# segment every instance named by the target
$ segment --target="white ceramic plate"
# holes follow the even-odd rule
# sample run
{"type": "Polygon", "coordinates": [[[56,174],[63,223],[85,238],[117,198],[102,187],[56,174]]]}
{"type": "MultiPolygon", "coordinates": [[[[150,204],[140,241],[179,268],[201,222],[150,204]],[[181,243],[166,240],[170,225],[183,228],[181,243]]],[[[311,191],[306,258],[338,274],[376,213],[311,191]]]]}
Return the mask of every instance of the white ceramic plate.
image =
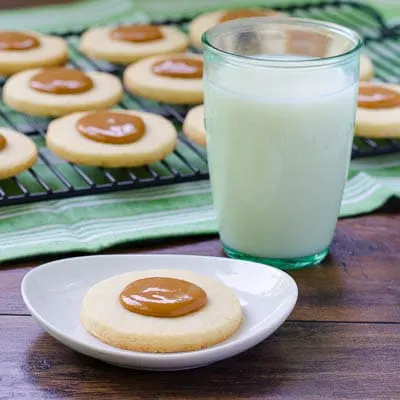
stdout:
{"type": "Polygon", "coordinates": [[[282,324],[291,312],[296,302],[298,292],[296,284],[290,276],[280,270],[255,263],[221,258],[172,255],[106,255],[71,258],[48,263],[34,269],[25,276],[22,282],[22,295],[26,305],[33,316],[48,333],[67,346],[79,352],[118,366],[138,369],[155,370],[177,370],[194,368],[207,365],[243,352],[267,338],[282,324]],[[83,298],[88,289],[97,282],[115,275],[131,271],[156,268],[161,269],[187,269],[219,279],[234,290],[239,298],[244,311],[244,320],[240,329],[228,340],[203,350],[180,353],[158,354],[134,352],[115,348],[103,343],[86,332],[80,322],[80,309],[83,298]]]}

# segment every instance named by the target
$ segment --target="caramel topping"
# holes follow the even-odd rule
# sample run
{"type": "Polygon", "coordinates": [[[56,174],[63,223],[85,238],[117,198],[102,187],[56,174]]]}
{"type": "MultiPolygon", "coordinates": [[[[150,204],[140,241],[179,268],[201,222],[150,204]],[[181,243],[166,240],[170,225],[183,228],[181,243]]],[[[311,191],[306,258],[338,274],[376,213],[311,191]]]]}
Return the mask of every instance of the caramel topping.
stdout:
{"type": "Polygon", "coordinates": [[[152,41],[159,40],[163,38],[163,34],[158,26],[150,25],[129,25],[127,26],[123,26],[116,28],[110,32],[110,37],[115,40],[119,40],[131,42],[147,42],[152,41]]]}
{"type": "Polygon", "coordinates": [[[5,137],[0,132],[0,151],[4,149],[6,147],[7,143],[7,141],[5,137]]]}
{"type": "Polygon", "coordinates": [[[286,50],[287,54],[304,56],[311,57],[324,57],[327,55],[332,39],[328,36],[318,32],[311,32],[300,30],[290,30],[286,32],[287,36],[286,50]]]}
{"type": "Polygon", "coordinates": [[[360,108],[373,109],[384,109],[391,108],[400,107],[400,93],[396,91],[391,89],[378,86],[370,85],[372,86],[361,86],[359,89],[358,101],[358,105],[360,108]]]}
{"type": "Polygon", "coordinates": [[[152,66],[152,70],[154,74],[161,76],[176,78],[193,79],[202,78],[203,72],[203,64],[202,60],[186,57],[174,57],[157,62],[152,66]]]}
{"type": "Polygon", "coordinates": [[[232,20],[251,17],[264,16],[270,16],[280,14],[273,10],[267,10],[245,9],[239,9],[237,10],[227,11],[220,17],[219,22],[224,22],[232,20]]]}
{"type": "Polygon", "coordinates": [[[96,111],[85,116],[78,120],[76,124],[77,130],[84,136],[92,140],[104,143],[121,144],[131,143],[140,139],[145,133],[145,125],[143,121],[140,117],[129,114],[109,111],[96,111]]]}
{"type": "Polygon", "coordinates": [[[206,305],[208,300],[207,295],[203,289],[193,283],[179,279],[164,277],[152,277],[138,280],[131,283],[124,288],[119,297],[120,303],[129,311],[145,315],[156,317],[177,317],[192,313],[200,309],[206,305]]]}
{"type": "Polygon", "coordinates": [[[40,40],[34,36],[25,33],[13,31],[0,31],[0,51],[20,51],[32,49],[40,46],[40,40]]]}
{"type": "Polygon", "coordinates": [[[60,95],[71,94],[77,94],[86,92],[93,87],[93,83],[90,77],[78,70],[60,67],[56,67],[52,68],[48,68],[44,69],[39,73],[32,77],[30,83],[31,88],[41,92],[43,92],[60,95]]]}

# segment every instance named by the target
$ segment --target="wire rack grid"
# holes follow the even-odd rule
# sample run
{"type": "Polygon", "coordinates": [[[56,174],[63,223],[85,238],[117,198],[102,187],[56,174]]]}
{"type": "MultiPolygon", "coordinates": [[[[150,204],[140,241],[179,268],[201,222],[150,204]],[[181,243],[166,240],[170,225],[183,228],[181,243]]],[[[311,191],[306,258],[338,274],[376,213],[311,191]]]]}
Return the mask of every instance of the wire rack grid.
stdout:
{"type": "MultiPolygon", "coordinates": [[[[39,159],[35,166],[16,177],[0,181],[0,205],[8,205],[41,200],[49,200],[84,195],[106,193],[114,191],[208,179],[207,156],[204,150],[180,134],[176,150],[169,156],[160,162],[140,168],[120,168],[116,169],[80,166],[59,159],[46,148],[44,139],[49,119],[32,117],[11,111],[0,101],[0,125],[11,127],[32,137],[39,149],[39,159]]],[[[376,68],[376,78],[387,82],[400,83],[400,39],[398,27],[389,27],[379,13],[373,7],[350,1],[334,1],[294,5],[279,9],[284,10],[295,16],[319,19],[335,22],[357,30],[364,38],[366,46],[365,50],[373,60],[376,68]]],[[[153,102],[125,93],[123,100],[119,103],[119,108],[143,110],[160,114],[171,120],[180,132],[188,107],[182,106],[175,106],[153,102]]],[[[121,76],[123,68],[109,63],[91,60],[79,52],[78,45],[81,32],[64,32],[59,35],[65,37],[68,42],[70,51],[70,65],[85,71],[94,70],[108,72],[121,76]]],[[[400,151],[400,140],[376,140],[358,138],[354,140],[352,158],[386,154],[400,151]]],[[[163,23],[174,24],[186,31],[188,18],[177,21],[162,21],[163,23]]]]}

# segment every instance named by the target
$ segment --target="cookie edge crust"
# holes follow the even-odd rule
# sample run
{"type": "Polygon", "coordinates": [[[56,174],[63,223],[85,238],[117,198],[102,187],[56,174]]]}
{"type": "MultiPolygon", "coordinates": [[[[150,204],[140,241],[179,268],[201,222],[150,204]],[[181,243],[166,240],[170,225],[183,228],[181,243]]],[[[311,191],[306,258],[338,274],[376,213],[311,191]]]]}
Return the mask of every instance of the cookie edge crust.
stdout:
{"type": "MultiPolygon", "coordinates": [[[[206,147],[207,143],[207,136],[205,130],[204,132],[195,125],[197,124],[192,124],[190,112],[195,109],[191,109],[186,116],[186,117],[183,124],[182,129],[185,135],[190,139],[196,143],[201,146],[206,147]]],[[[200,105],[196,107],[202,107],[202,105],[200,105]]]]}
{"type": "Polygon", "coordinates": [[[217,24],[218,24],[219,19],[227,10],[222,9],[220,10],[214,11],[201,14],[194,18],[189,25],[188,34],[190,44],[199,50],[202,50],[202,42],[201,38],[203,34],[206,30],[211,28],[217,24]]]}
{"type": "Polygon", "coordinates": [[[79,45],[79,50],[84,54],[89,57],[94,59],[106,61],[117,64],[126,65],[140,60],[149,57],[159,55],[163,55],[174,54],[183,52],[187,50],[189,46],[189,39],[187,35],[183,32],[176,28],[177,31],[179,31],[181,43],[180,44],[176,44],[174,48],[162,51],[147,52],[144,54],[139,52],[139,51],[134,54],[121,54],[123,53],[115,54],[117,53],[112,54],[108,51],[104,50],[93,49],[90,44],[88,46],[87,40],[88,34],[93,34],[90,29],[85,32],[82,36],[79,45]]]}
{"type": "MultiPolygon", "coordinates": [[[[144,80],[141,74],[149,74],[149,78],[151,76],[151,72],[147,72],[147,67],[149,67],[155,62],[168,58],[168,55],[157,55],[159,56],[147,57],[135,63],[130,64],[125,70],[123,74],[123,86],[131,93],[155,101],[169,104],[196,105],[203,103],[204,95],[204,90],[203,79],[193,79],[197,84],[200,83],[201,87],[194,89],[185,87],[184,89],[165,85],[161,86],[153,85],[153,81],[146,76],[144,80]],[[146,72],[142,72],[145,64],[146,66],[146,72]]],[[[202,59],[201,55],[188,53],[182,53],[178,55],[188,56],[197,59],[202,59]]],[[[174,78],[163,78],[167,82],[179,83],[179,81],[174,82],[174,78]]]]}
{"type": "MultiPolygon", "coordinates": [[[[393,121],[386,122],[380,119],[379,112],[381,110],[367,110],[369,109],[362,110],[361,117],[359,112],[360,108],[358,106],[357,111],[354,133],[355,138],[356,137],[382,139],[395,139],[400,138],[400,119],[397,124],[393,121]],[[375,113],[377,114],[377,118],[371,116],[375,113]],[[367,118],[364,118],[363,114],[367,114],[367,118]]],[[[378,86],[391,89],[397,91],[400,95],[400,85],[396,84],[392,84],[375,82],[362,82],[360,86],[378,86]]],[[[400,113],[400,106],[393,109],[400,113]]],[[[383,111],[391,111],[389,109],[383,111]]]]}
{"type": "MultiPolygon", "coordinates": [[[[166,339],[163,344],[146,343],[142,341],[143,335],[135,336],[136,344],[132,343],[133,334],[124,334],[113,332],[112,336],[103,334],[109,330],[103,326],[96,323],[82,310],[80,318],[82,324],[86,331],[92,336],[113,347],[125,350],[150,353],[172,353],[194,351],[204,349],[227,340],[230,337],[240,328],[243,318],[243,313],[238,313],[230,322],[229,328],[225,329],[218,335],[208,335],[206,340],[200,341],[198,340],[188,344],[188,337],[185,338],[185,344],[181,345],[183,341],[181,335],[166,339]]],[[[195,340],[195,334],[190,336],[195,340]]]]}
{"type": "MultiPolygon", "coordinates": [[[[164,117],[157,114],[132,110],[110,110],[124,113],[127,111],[129,114],[141,116],[144,114],[154,115],[168,122],[174,134],[174,138],[163,146],[145,156],[137,157],[136,160],[130,160],[130,162],[126,162],[126,157],[122,157],[121,154],[103,155],[105,154],[98,155],[95,157],[89,154],[75,153],[64,149],[66,148],[56,140],[52,140],[52,134],[48,132],[59,124],[61,119],[72,117],[75,113],[53,120],[48,126],[46,134],[46,146],[56,155],[66,161],[81,165],[100,167],[122,168],[125,167],[139,167],[151,164],[162,160],[174,151],[176,147],[178,139],[178,134],[173,124],[164,117]]],[[[116,145],[103,143],[104,147],[111,146],[120,146],[116,145]]],[[[83,115],[87,115],[90,111],[82,112],[83,115]]]]}
{"type": "Polygon", "coordinates": [[[150,269],[130,271],[101,280],[88,288],[81,304],[80,315],[83,327],[93,336],[115,347],[133,351],[160,353],[181,352],[201,349],[223,341],[232,336],[241,325],[245,316],[240,300],[232,288],[216,277],[200,274],[194,271],[179,268],[169,269],[150,269]],[[124,286],[133,280],[154,276],[155,272],[157,276],[183,279],[198,285],[204,289],[209,297],[209,302],[203,309],[186,316],[175,318],[162,318],[146,316],[129,312],[120,305],[117,297],[124,286]],[[126,322],[121,325],[112,326],[101,308],[91,309],[97,304],[96,300],[99,296],[104,299],[104,294],[113,297],[112,311],[120,314],[117,319],[126,322]],[[144,324],[142,328],[137,329],[136,325],[144,324]],[[131,314],[131,322],[125,319],[131,314]],[[95,331],[89,330],[95,324],[95,331]],[[211,325],[206,322],[213,321],[211,325]],[[226,312],[225,307],[230,308],[226,312]],[[117,330],[118,336],[114,335],[117,330]]]}
{"type": "Polygon", "coordinates": [[[15,176],[25,171],[31,167],[37,162],[38,156],[38,150],[36,145],[33,140],[28,137],[20,132],[12,129],[0,127],[0,134],[2,130],[7,130],[10,134],[14,135],[15,134],[24,136],[25,139],[30,142],[30,144],[32,147],[32,153],[30,157],[26,157],[26,159],[24,163],[21,162],[20,164],[16,165],[11,168],[5,170],[0,170],[0,180],[4,180],[15,176]]]}
{"type": "Polygon", "coordinates": [[[360,63],[364,61],[365,69],[364,67],[364,71],[363,75],[360,67],[360,74],[359,78],[361,82],[365,83],[371,81],[375,74],[375,68],[373,63],[370,57],[366,54],[361,54],[360,59],[360,63]]]}
{"type": "Polygon", "coordinates": [[[0,62],[0,75],[6,77],[10,76],[17,73],[30,69],[51,67],[54,66],[61,66],[65,65],[68,61],[69,57],[68,50],[68,46],[65,39],[58,37],[50,35],[46,35],[35,32],[28,32],[40,38],[46,38],[57,39],[58,43],[59,51],[55,54],[54,54],[43,59],[43,57],[36,60],[26,60],[19,62],[15,62],[6,61],[0,62]]]}
{"type": "Polygon", "coordinates": [[[154,87],[149,87],[145,85],[137,84],[139,83],[128,78],[124,78],[124,85],[129,92],[135,95],[151,100],[162,103],[181,105],[194,105],[202,103],[204,99],[203,91],[196,91],[186,92],[172,89],[168,88],[167,89],[154,87]]]}
{"type": "MultiPolygon", "coordinates": [[[[88,111],[92,110],[109,108],[117,104],[122,99],[124,94],[121,82],[113,75],[101,72],[100,74],[103,74],[100,79],[107,76],[107,79],[112,78],[115,84],[115,93],[109,93],[109,98],[103,98],[101,100],[92,101],[80,104],[72,104],[56,105],[52,103],[50,98],[49,104],[37,103],[31,99],[26,100],[26,98],[20,95],[15,97],[14,94],[14,89],[10,89],[7,81],[3,88],[3,101],[8,107],[18,112],[33,116],[39,116],[58,117],[77,112],[88,111]],[[117,85],[119,86],[117,92],[117,85]]],[[[10,78],[10,83],[15,85],[14,79],[18,79],[18,74],[17,74],[10,78]]],[[[20,71],[20,73],[24,73],[27,71],[20,71]]],[[[92,75],[88,72],[89,77],[92,75]]]]}

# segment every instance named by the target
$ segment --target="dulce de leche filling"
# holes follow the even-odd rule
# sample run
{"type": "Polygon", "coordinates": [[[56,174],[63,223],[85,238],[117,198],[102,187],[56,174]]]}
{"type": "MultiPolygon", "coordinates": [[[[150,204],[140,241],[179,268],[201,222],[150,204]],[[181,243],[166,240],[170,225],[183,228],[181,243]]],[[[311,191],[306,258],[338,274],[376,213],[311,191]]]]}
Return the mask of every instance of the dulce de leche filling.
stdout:
{"type": "Polygon", "coordinates": [[[203,64],[202,60],[181,56],[183,57],[175,57],[162,60],[157,62],[152,65],[152,72],[157,75],[167,77],[178,78],[191,79],[195,79],[202,78],[203,72],[203,64]]]}
{"type": "Polygon", "coordinates": [[[371,85],[366,86],[362,86],[359,88],[358,101],[358,105],[360,108],[375,109],[386,109],[391,108],[400,107],[400,93],[394,90],[387,88],[371,85]]]}
{"type": "Polygon", "coordinates": [[[58,95],[73,94],[77,94],[89,91],[94,86],[91,78],[84,73],[78,70],[60,67],[56,67],[52,68],[48,68],[44,69],[40,72],[32,77],[30,83],[31,88],[41,92],[49,93],[58,95]]]}
{"type": "Polygon", "coordinates": [[[140,139],[145,133],[145,125],[143,121],[140,117],[134,115],[109,111],[96,111],[85,116],[78,120],[76,124],[77,130],[84,136],[92,140],[104,143],[117,144],[123,144],[132,143],[140,139]]]}
{"type": "Polygon", "coordinates": [[[119,299],[122,306],[129,311],[144,315],[156,317],[177,317],[192,313],[200,309],[206,305],[208,300],[206,292],[198,286],[190,282],[179,279],[164,277],[151,277],[134,281],[126,286],[120,294],[119,299]]]}
{"type": "Polygon", "coordinates": [[[0,31],[0,50],[7,51],[20,51],[32,49],[40,46],[40,40],[34,36],[25,33],[14,31],[0,31]]]}
{"type": "Polygon", "coordinates": [[[0,151],[4,149],[6,147],[7,143],[7,141],[5,137],[0,133],[0,151]]]}
{"type": "Polygon", "coordinates": [[[219,18],[219,22],[224,22],[232,20],[251,17],[264,16],[270,16],[279,14],[276,11],[272,10],[267,10],[245,9],[239,9],[237,10],[227,11],[219,18]]]}
{"type": "Polygon", "coordinates": [[[296,55],[306,56],[311,57],[323,57],[327,55],[332,39],[328,36],[318,32],[310,32],[302,30],[288,30],[286,34],[287,38],[286,46],[286,50],[287,54],[296,55]]]}
{"type": "Polygon", "coordinates": [[[152,25],[128,25],[115,28],[110,33],[110,37],[115,40],[119,40],[131,42],[147,42],[152,41],[159,40],[163,38],[163,34],[159,27],[152,25]]]}

